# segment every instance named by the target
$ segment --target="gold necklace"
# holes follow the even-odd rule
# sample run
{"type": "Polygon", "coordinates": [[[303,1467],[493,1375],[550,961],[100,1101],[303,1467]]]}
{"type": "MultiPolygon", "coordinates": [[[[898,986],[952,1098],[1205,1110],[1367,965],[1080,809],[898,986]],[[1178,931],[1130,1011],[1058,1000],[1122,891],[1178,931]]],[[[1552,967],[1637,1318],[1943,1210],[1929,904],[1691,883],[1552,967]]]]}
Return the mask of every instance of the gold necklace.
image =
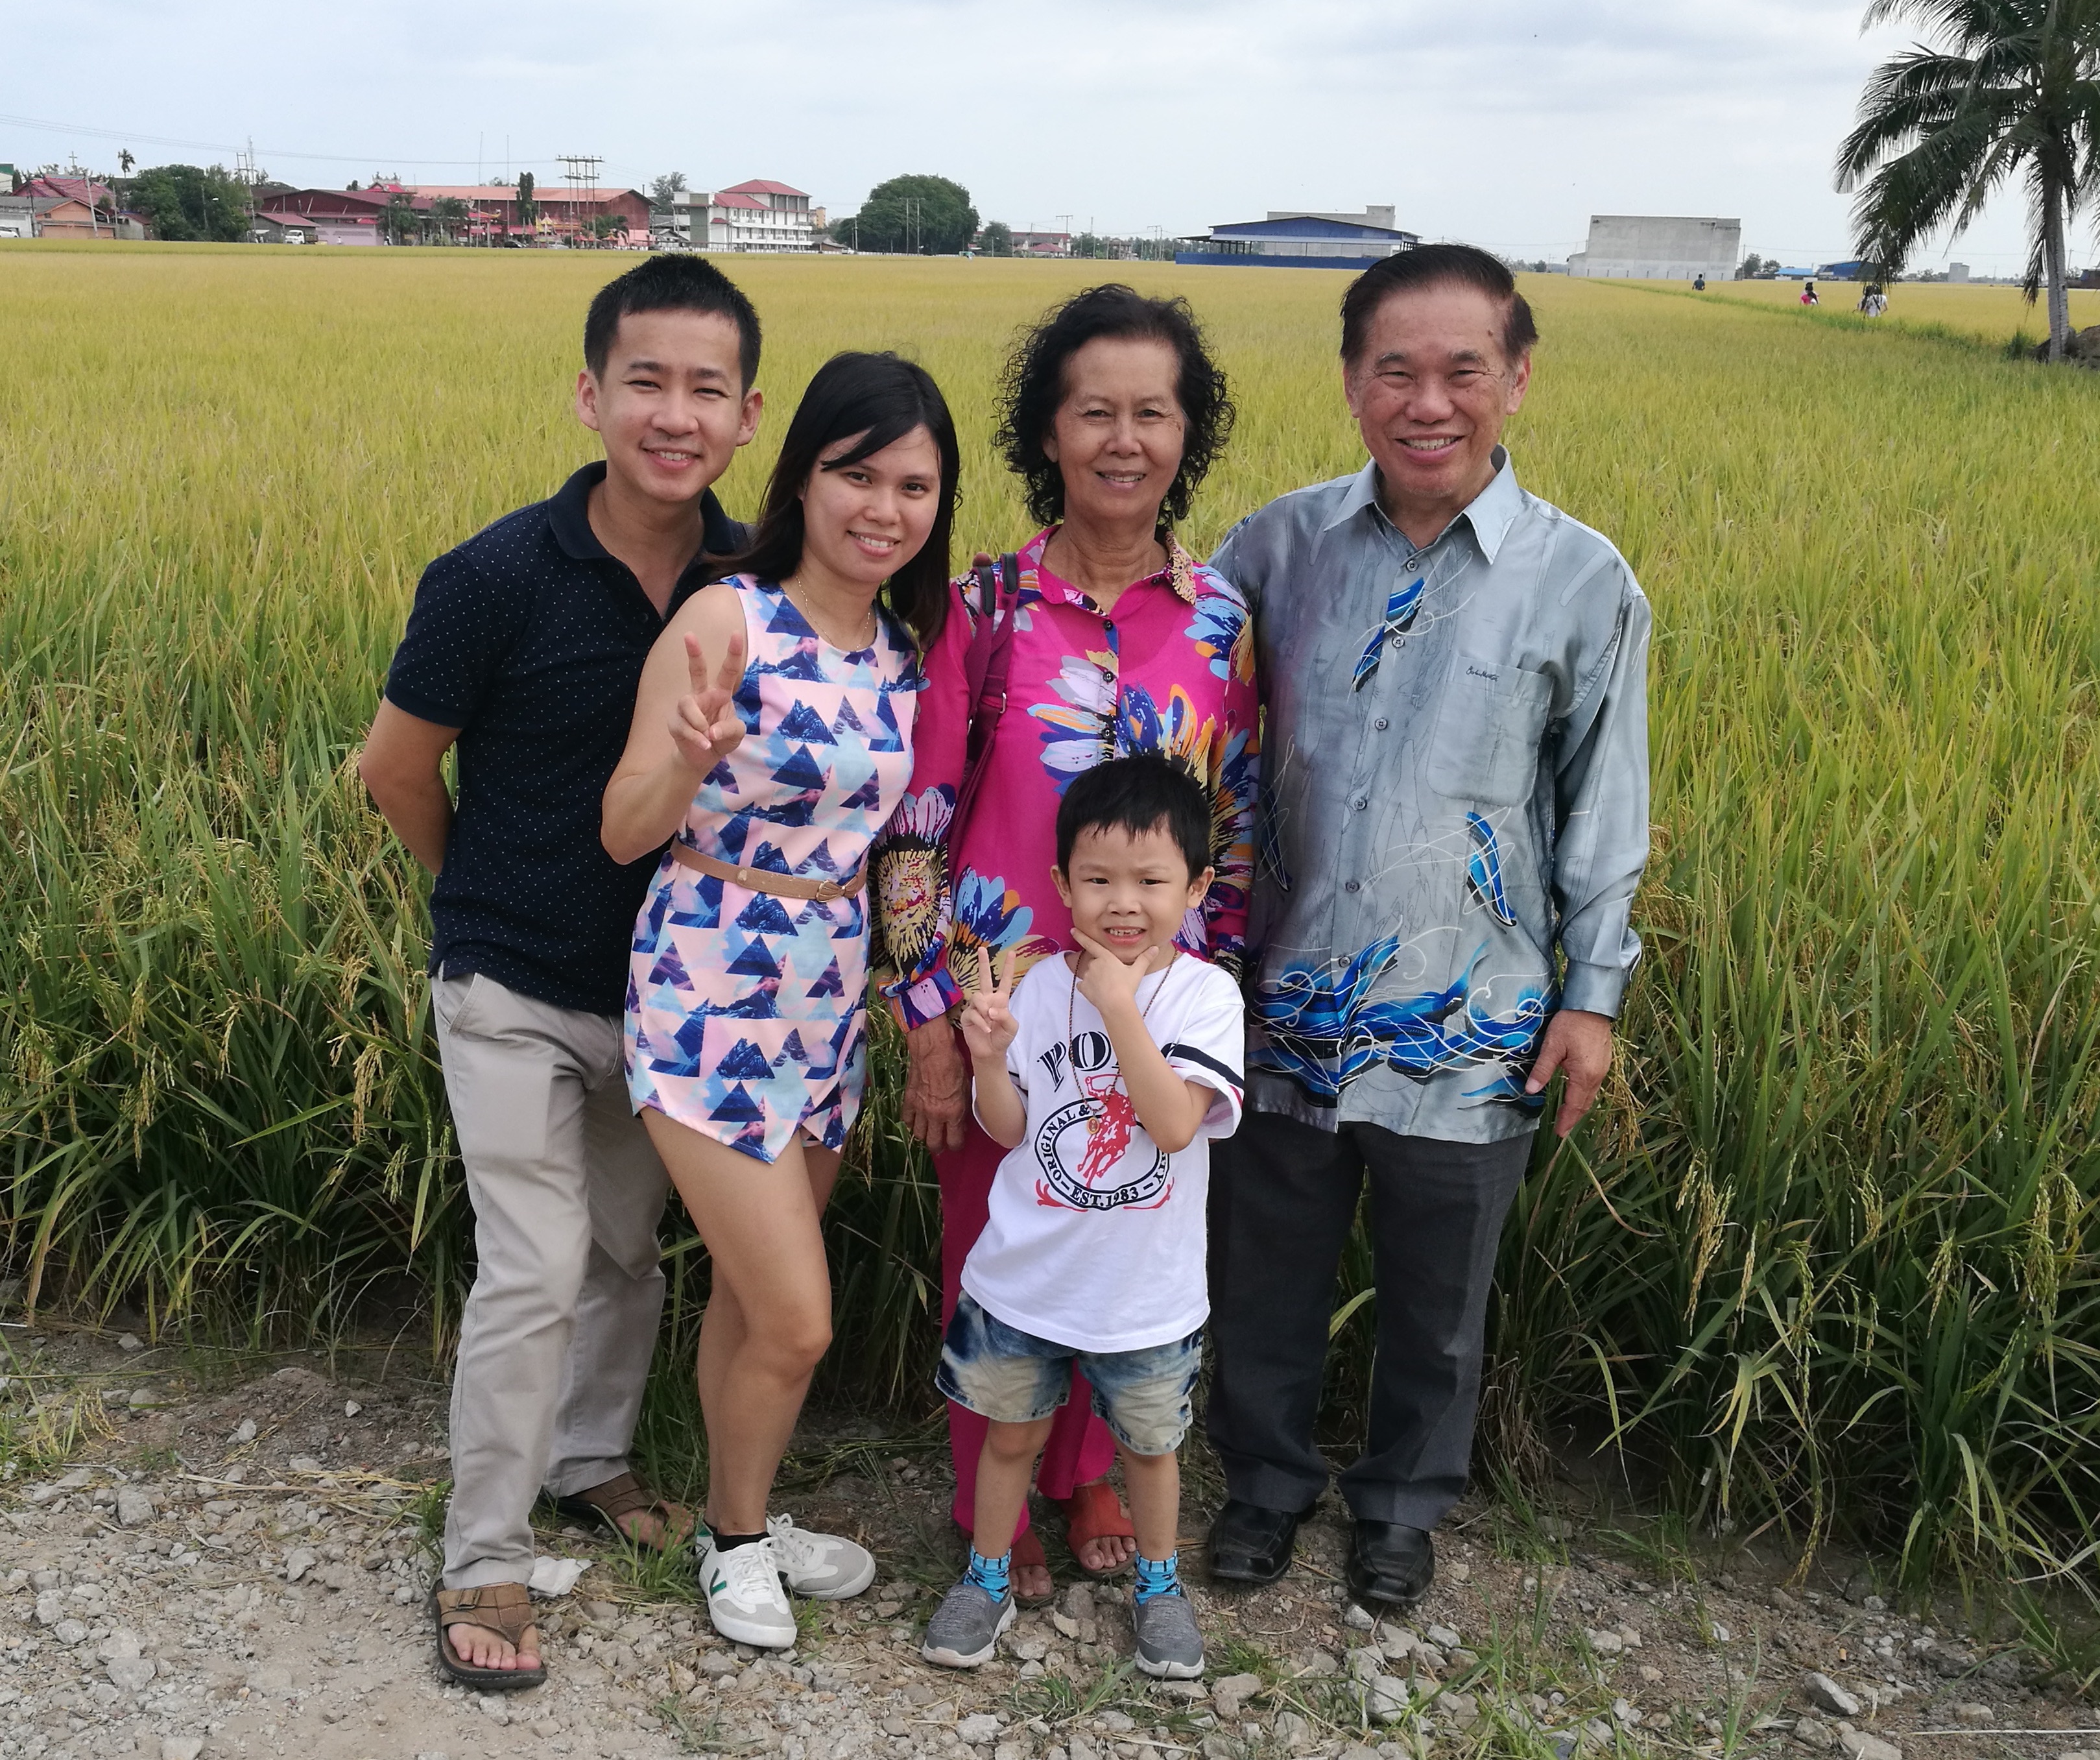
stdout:
{"type": "Polygon", "coordinates": [[[876,605],[871,601],[862,627],[865,631],[865,636],[849,644],[839,641],[821,626],[808,606],[796,597],[791,588],[807,591],[796,577],[792,576],[781,583],[782,590],[788,595],[810,626],[821,639],[842,652],[858,652],[871,645],[879,626],[876,605]]]}

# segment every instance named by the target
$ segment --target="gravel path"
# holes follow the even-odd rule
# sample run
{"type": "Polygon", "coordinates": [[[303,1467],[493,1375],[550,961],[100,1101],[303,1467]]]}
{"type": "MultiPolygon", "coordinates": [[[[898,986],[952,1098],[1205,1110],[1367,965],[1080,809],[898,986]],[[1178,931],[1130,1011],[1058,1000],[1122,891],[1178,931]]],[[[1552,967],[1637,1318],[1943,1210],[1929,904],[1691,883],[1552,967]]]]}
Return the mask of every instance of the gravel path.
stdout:
{"type": "Polygon", "coordinates": [[[817,1760],[930,1754],[986,1760],[1239,1760],[1299,1754],[1418,1760],[1425,1755],[1829,1753],[1836,1760],[2100,1759],[2100,1721],[2063,1680],[2042,1681],[2023,1652],[1990,1649],[1885,1608],[1863,1574],[1789,1590],[1740,1554],[1721,1571],[1709,1559],[1593,1537],[1563,1521],[1468,1506],[1442,1535],[1440,1585],[1407,1623],[1372,1624],[1339,1589],[1344,1525],[1330,1508],[1308,1526],[1291,1576],[1252,1594],[1194,1590],[1211,1654],[1207,1682],[1153,1684],[1130,1669],[1127,1586],[1067,1581],[1055,1607],[1023,1616],[993,1665],[966,1677],[927,1668],[915,1655],[920,1628],[949,1579],[946,1476],[932,1456],[834,1450],[853,1464],[790,1506],[805,1524],[857,1534],[884,1560],[876,1586],[852,1604],[802,1606],[803,1635],[792,1652],[764,1656],[716,1639],[687,1583],[556,1520],[541,1533],[547,1553],[591,1562],[574,1592],[545,1604],[549,1683],[529,1693],[476,1696],[440,1683],[424,1607],[444,1447],[438,1390],[409,1379],[335,1380],[307,1360],[216,1391],[198,1390],[180,1358],[83,1332],[8,1326],[0,1361],[0,1758],[298,1756],[299,1760],[477,1760],[479,1756],[651,1757],[704,1752],[817,1760]]]}

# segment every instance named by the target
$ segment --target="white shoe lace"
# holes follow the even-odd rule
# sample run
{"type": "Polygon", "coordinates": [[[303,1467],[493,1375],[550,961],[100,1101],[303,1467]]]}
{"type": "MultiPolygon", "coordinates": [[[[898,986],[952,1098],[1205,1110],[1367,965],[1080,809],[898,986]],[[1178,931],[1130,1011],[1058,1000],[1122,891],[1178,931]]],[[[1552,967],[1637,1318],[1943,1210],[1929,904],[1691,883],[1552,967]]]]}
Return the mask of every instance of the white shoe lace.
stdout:
{"type": "Polygon", "coordinates": [[[813,1569],[819,1563],[818,1552],[821,1537],[796,1528],[792,1515],[784,1513],[767,1519],[767,1542],[774,1548],[786,1569],[813,1569]]]}
{"type": "Polygon", "coordinates": [[[717,1554],[717,1563],[723,1573],[726,1588],[733,1599],[746,1605],[761,1601],[770,1603],[780,1600],[779,1559],[771,1535],[767,1539],[717,1554]]]}

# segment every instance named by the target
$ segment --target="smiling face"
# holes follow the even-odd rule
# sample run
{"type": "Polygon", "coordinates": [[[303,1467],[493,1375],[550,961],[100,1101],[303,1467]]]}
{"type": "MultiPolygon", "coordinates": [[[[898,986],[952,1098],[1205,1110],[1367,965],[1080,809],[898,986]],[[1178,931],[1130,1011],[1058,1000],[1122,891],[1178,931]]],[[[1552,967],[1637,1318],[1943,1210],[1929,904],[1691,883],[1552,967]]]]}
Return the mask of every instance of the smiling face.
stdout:
{"type": "Polygon", "coordinates": [[[1530,377],[1529,352],[1511,362],[1503,352],[1504,307],[1485,292],[1463,284],[1447,283],[1403,290],[1389,295],[1371,316],[1359,357],[1345,365],[1345,391],[1366,447],[1381,472],[1387,514],[1418,544],[1432,537],[1485,489],[1494,474],[1493,455],[1507,418],[1521,405],[1530,377]]]}
{"type": "Polygon", "coordinates": [[[941,483],[939,450],[930,432],[921,425],[867,458],[826,470],[824,463],[852,453],[859,436],[849,437],[826,448],[801,494],[805,526],[802,568],[820,570],[840,584],[849,583],[872,591],[924,547],[938,515],[941,483]]]}
{"type": "Polygon", "coordinates": [[[654,502],[671,506],[693,502],[723,474],[737,449],[754,436],[762,406],[761,393],[743,386],[738,329],[732,321],[718,314],[670,310],[626,314],[619,321],[602,376],[585,369],[579,377],[575,400],[578,418],[604,440],[609,482],[654,502]]]}
{"type": "Polygon", "coordinates": [[[1149,959],[1160,950],[1170,949],[1188,911],[1201,905],[1214,877],[1209,868],[1192,878],[1181,849],[1164,821],[1135,836],[1121,826],[1088,827],[1079,831],[1074,842],[1068,869],[1052,870],[1058,892],[1071,911],[1075,928],[1130,965],[1149,959]]]}
{"type": "Polygon", "coordinates": [[[1106,337],[1089,341],[1074,353],[1064,369],[1065,394],[1043,445],[1045,456],[1059,467],[1064,488],[1065,524],[1085,528],[1142,524],[1149,529],[1157,525],[1161,506],[1180,467],[1186,424],[1176,390],[1180,364],[1173,347],[1158,338],[1106,337]]]}

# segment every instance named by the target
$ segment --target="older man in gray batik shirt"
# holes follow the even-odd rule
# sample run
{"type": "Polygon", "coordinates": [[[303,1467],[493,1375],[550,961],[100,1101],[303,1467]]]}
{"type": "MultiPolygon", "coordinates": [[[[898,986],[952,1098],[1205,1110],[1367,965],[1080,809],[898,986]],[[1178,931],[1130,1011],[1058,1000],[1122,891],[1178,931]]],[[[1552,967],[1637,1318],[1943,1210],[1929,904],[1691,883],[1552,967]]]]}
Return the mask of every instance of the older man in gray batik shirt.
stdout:
{"type": "Polygon", "coordinates": [[[1589,1108],[1610,1064],[1612,1024],[1639,949],[1628,910],[1648,851],[1645,689],[1650,612],[1629,568],[1608,541],[1520,488],[1498,436],[1529,383],[1533,318],[1503,265],[1469,246],[1432,245],[1381,261],[1353,283],[1343,304],[1344,387],[1372,460],[1357,475],[1285,495],[1240,524],[1211,561],[1254,602],[1266,714],[1264,825],[1251,928],[1247,1114],[1238,1135],[1214,1150],[1211,1429],[1231,1496],[1211,1535],[1213,1573],[1233,1581],[1268,1581],[1286,1568],[1297,1522],[1325,1489],[1329,1472],[1312,1439],[1339,1257],[1367,1178],[1375,1254],[1378,1336],[1367,1448],[1340,1480],[1357,1523],[1347,1580],[1366,1604],[1406,1605],[1434,1576],[1430,1531],[1463,1490],[1477,1406],[1485,1308],[1500,1231],[1555,1072],[1567,1078],[1555,1126],[1564,1136],[1589,1108]]]}

